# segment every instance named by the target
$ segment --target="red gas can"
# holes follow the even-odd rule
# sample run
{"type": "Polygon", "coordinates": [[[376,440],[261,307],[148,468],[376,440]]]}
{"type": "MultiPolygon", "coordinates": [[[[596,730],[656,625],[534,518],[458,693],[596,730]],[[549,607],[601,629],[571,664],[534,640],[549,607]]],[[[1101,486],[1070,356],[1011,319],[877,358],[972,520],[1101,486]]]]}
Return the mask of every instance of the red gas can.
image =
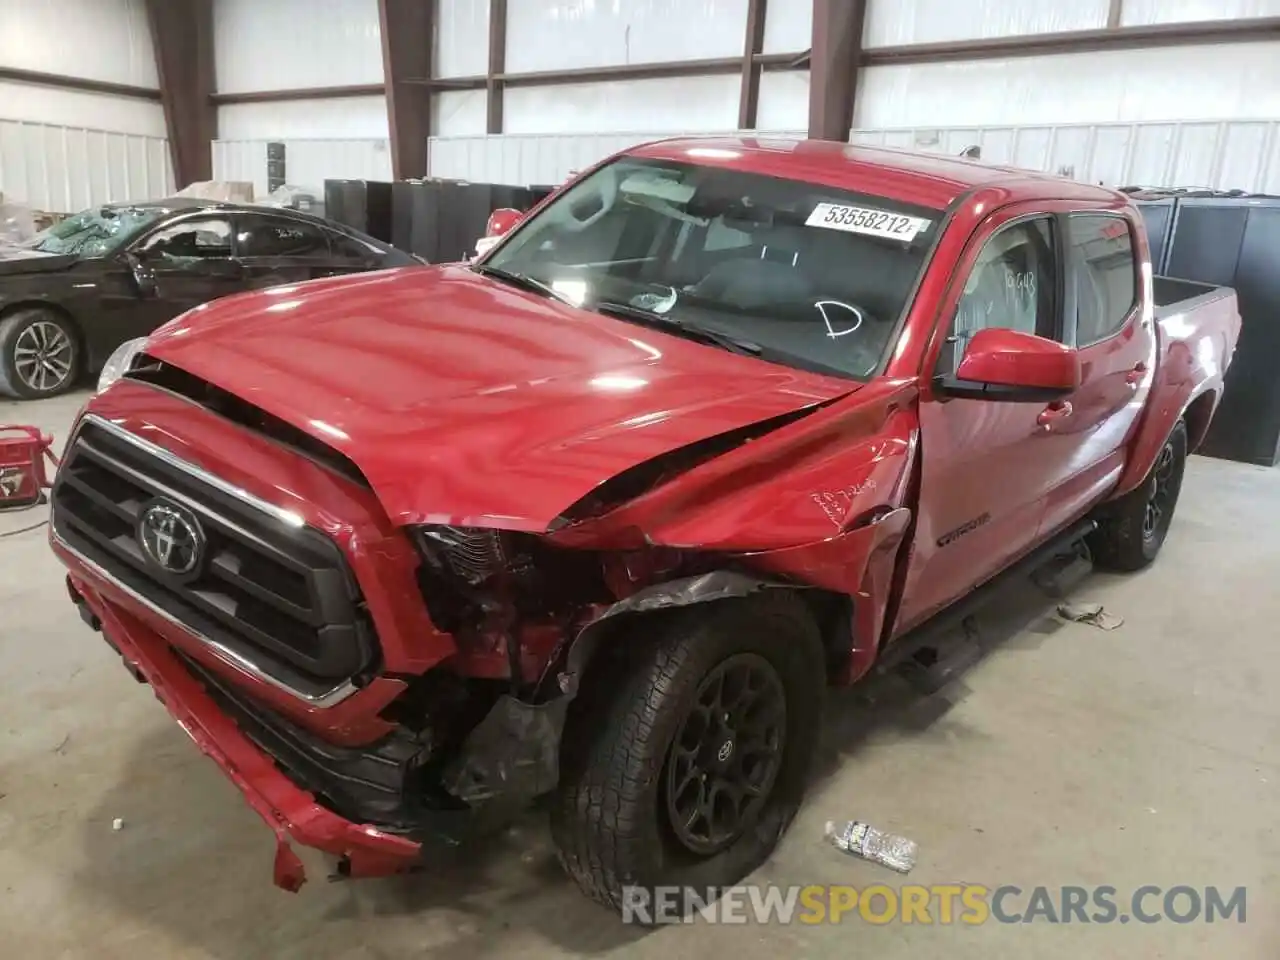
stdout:
{"type": "Polygon", "coordinates": [[[43,490],[51,485],[46,469],[46,460],[56,468],[57,460],[52,451],[53,437],[41,433],[37,428],[29,426],[0,426],[0,510],[4,510],[30,506],[40,501],[43,490]]]}

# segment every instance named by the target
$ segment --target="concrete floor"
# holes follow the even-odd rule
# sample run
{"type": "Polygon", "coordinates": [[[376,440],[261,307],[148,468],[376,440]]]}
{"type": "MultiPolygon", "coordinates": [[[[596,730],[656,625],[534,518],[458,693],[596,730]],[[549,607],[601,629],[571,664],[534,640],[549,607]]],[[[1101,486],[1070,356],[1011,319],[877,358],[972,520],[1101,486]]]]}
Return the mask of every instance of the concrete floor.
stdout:
{"type": "MultiPolygon", "coordinates": [[[[584,901],[560,874],[536,817],[457,863],[411,879],[311,885],[292,896],[270,886],[271,835],[229,784],[76,616],[41,531],[0,539],[0,924],[8,957],[253,959],[529,956],[701,957],[725,948],[739,956],[1020,958],[1029,957],[1273,958],[1280,955],[1279,878],[1280,691],[1280,472],[1195,457],[1190,465],[1173,533],[1156,567],[1136,577],[1092,577],[1075,595],[1104,602],[1126,625],[1113,632],[1050,620],[1051,603],[1029,591],[1006,599],[982,617],[987,656],[943,693],[921,700],[892,679],[838,698],[832,707],[822,777],[778,853],[755,878],[785,884],[898,882],[882,868],[841,856],[821,839],[825,819],[857,818],[908,835],[921,845],[911,882],[1038,886],[1111,884],[1125,894],[1145,884],[1249,887],[1246,924],[935,927],[862,924],[718,929],[705,923],[644,933],[584,901]]],[[[0,404],[0,420],[36,420],[62,438],[81,397],[23,406],[0,404]]],[[[0,518],[0,533],[41,518],[30,513],[0,518]]]]}

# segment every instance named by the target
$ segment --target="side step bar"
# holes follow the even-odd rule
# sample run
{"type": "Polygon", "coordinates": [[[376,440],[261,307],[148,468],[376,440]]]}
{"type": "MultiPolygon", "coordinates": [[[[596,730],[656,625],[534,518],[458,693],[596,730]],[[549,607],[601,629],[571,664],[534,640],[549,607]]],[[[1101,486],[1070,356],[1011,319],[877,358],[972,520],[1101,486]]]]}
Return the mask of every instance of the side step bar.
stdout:
{"type": "MultiPolygon", "coordinates": [[[[888,645],[877,660],[876,671],[884,674],[898,667],[924,650],[937,647],[947,636],[962,629],[965,621],[983,607],[996,595],[1016,580],[1027,577],[1059,556],[1071,553],[1079,542],[1098,527],[1094,519],[1085,519],[1067,528],[938,614],[888,645]]],[[[932,669],[941,667],[949,678],[960,667],[976,660],[975,652],[967,649],[973,642],[955,638],[958,645],[965,648],[964,664],[946,664],[940,656],[917,659],[917,664],[932,669]]]]}

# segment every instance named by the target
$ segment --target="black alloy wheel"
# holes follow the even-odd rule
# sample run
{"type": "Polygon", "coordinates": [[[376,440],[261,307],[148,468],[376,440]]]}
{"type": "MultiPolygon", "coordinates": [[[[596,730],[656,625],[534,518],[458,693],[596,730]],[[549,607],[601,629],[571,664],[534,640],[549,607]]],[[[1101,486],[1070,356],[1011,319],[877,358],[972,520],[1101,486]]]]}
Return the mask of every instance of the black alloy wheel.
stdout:
{"type": "Polygon", "coordinates": [[[1136,571],[1150,564],[1159,552],[1170,530],[1184,475],[1189,445],[1186,423],[1180,421],[1175,424],[1142,483],[1122,496],[1101,506],[1094,514],[1098,527],[1087,539],[1098,567],[1119,571],[1136,571]]]}
{"type": "Polygon", "coordinates": [[[1142,532],[1144,539],[1150,540],[1157,536],[1165,525],[1164,521],[1171,511],[1172,505],[1176,495],[1173,484],[1176,458],[1172,437],[1162,449],[1153,468],[1151,477],[1147,486],[1148,494],[1142,525],[1142,532]]]}
{"type": "Polygon", "coordinates": [[[780,769],[786,733],[786,699],[781,680],[772,665],[760,655],[745,652],[722,661],[704,680],[672,743],[666,766],[664,797],[669,824],[676,839],[692,853],[712,855],[732,844],[758,817],[780,769]]]}
{"type": "Polygon", "coordinates": [[[679,888],[702,895],[734,885],[768,858],[799,808],[818,740],[828,668],[821,633],[803,596],[775,587],[743,597],[625,618],[601,639],[570,708],[561,744],[560,781],[550,812],[552,833],[564,868],[588,897],[622,910],[629,889],[679,888]]]}

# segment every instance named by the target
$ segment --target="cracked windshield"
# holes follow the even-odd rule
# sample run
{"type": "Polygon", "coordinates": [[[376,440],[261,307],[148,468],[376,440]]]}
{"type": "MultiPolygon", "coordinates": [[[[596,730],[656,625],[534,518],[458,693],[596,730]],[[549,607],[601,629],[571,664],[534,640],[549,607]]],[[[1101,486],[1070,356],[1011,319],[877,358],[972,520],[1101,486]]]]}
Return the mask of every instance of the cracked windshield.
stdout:
{"type": "Polygon", "coordinates": [[[88,258],[105,256],[114,251],[144,227],[169,211],[159,206],[115,207],[104,206],[100,208],[85,210],[54,225],[38,234],[24,245],[31,249],[54,254],[72,254],[88,258]]]}
{"type": "Polygon", "coordinates": [[[483,273],[625,320],[726,349],[797,367],[856,378],[870,377],[879,365],[912,294],[940,220],[942,212],[823,186],[717,167],[628,157],[600,169],[543,210],[477,267],[483,273]]]}

